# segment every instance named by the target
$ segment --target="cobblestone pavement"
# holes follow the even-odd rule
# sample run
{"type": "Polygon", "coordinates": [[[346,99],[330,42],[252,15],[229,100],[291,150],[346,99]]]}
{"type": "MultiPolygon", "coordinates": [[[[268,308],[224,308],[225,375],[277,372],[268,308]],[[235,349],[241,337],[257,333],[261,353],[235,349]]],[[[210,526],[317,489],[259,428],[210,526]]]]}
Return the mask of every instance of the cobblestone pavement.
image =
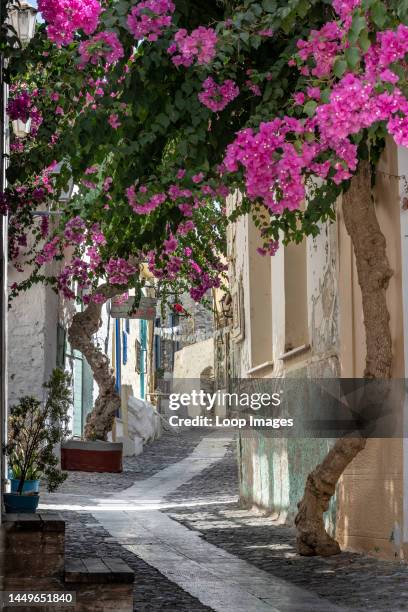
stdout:
{"type": "MultiPolygon", "coordinates": [[[[62,514],[67,522],[66,543],[67,554],[74,557],[97,556],[121,557],[136,573],[134,609],[140,612],[158,612],[164,610],[175,612],[203,612],[221,608],[203,605],[187,582],[176,582],[178,570],[166,572],[166,558],[160,560],[160,546],[150,544],[150,536],[146,539],[132,538],[135,522],[143,523],[144,519],[125,508],[122,512],[126,517],[124,533],[129,537],[113,537],[109,524],[89,507],[82,506],[111,496],[119,509],[131,487],[136,483],[135,504],[142,481],[157,482],[164,488],[164,498],[154,488],[152,500],[157,497],[158,505],[145,512],[147,525],[151,523],[151,534],[155,533],[153,515],[176,521],[173,525],[198,534],[203,545],[212,546],[210,564],[216,561],[216,550],[225,555],[234,555],[233,566],[249,573],[240,563],[246,562],[254,572],[265,572],[271,576],[270,584],[263,578],[257,591],[276,589],[279,594],[279,580],[304,589],[303,593],[324,598],[323,611],[330,612],[335,604],[349,610],[375,612],[408,610],[408,566],[397,562],[387,562],[348,552],[328,559],[299,557],[295,552],[293,529],[278,525],[269,517],[239,508],[236,498],[238,483],[234,442],[222,460],[217,459],[206,470],[199,467],[194,477],[188,475],[181,479],[183,486],[166,487],[166,468],[179,462],[189,457],[208,431],[198,430],[175,435],[167,434],[159,441],[146,448],[142,456],[126,460],[123,475],[71,473],[59,493],[42,497],[47,502],[66,504],[62,514]],[[156,547],[158,563],[149,554],[156,547]],[[70,504],[79,511],[69,510],[70,504]]],[[[299,607],[279,607],[275,601],[260,598],[259,606],[239,607],[247,612],[263,610],[262,603],[293,612],[318,609],[304,601],[299,607]]],[[[158,540],[174,530],[164,523],[159,531],[158,540]]],[[[191,572],[199,571],[194,580],[200,580],[200,566],[192,561],[191,572]]],[[[221,574],[231,564],[229,560],[220,566],[221,574]]],[[[115,522],[115,511],[109,513],[115,522]]]]}
{"type": "Polygon", "coordinates": [[[146,479],[169,465],[179,461],[189,455],[200,441],[208,432],[203,429],[197,429],[188,433],[167,432],[158,440],[146,446],[143,453],[136,457],[125,457],[123,463],[123,472],[119,474],[70,472],[67,479],[59,490],[65,494],[99,494],[102,490],[107,494],[123,490],[140,480],[146,479]]]}
{"type": "Polygon", "coordinates": [[[217,497],[236,493],[238,482],[234,443],[223,459],[165,498],[167,502],[181,504],[177,509],[163,510],[173,519],[193,530],[200,532],[206,541],[223,549],[276,577],[280,578],[320,596],[335,604],[360,612],[367,611],[380,612],[384,611],[397,612],[408,610],[408,565],[400,562],[383,561],[359,554],[345,553],[329,558],[308,558],[299,556],[295,549],[295,535],[293,529],[275,524],[270,517],[239,508],[238,503],[225,505],[216,503],[217,497]],[[194,512],[186,505],[192,503],[198,504],[194,512]]]}
{"type": "Polygon", "coordinates": [[[153,567],[145,562],[138,556],[128,551],[122,546],[87,512],[74,512],[66,511],[61,513],[66,521],[66,555],[72,557],[120,557],[135,571],[134,609],[138,612],[158,612],[162,610],[170,612],[211,612],[211,608],[207,607],[176,584],[164,576],[153,567]]]}
{"type": "MultiPolygon", "coordinates": [[[[77,512],[66,510],[60,512],[66,521],[66,555],[70,557],[121,557],[135,572],[134,609],[140,612],[158,612],[163,609],[172,612],[209,612],[210,609],[144,561],[121,546],[94,518],[90,512],[77,512]]],[[[143,454],[137,457],[124,458],[124,468],[122,474],[70,472],[67,479],[56,495],[60,494],[79,495],[101,495],[102,491],[107,495],[124,490],[136,482],[147,478],[168,466],[188,456],[207,432],[203,430],[197,430],[186,435],[170,433],[164,434],[162,438],[145,447],[143,454]]],[[[53,500],[51,494],[48,500],[53,500]]]]}

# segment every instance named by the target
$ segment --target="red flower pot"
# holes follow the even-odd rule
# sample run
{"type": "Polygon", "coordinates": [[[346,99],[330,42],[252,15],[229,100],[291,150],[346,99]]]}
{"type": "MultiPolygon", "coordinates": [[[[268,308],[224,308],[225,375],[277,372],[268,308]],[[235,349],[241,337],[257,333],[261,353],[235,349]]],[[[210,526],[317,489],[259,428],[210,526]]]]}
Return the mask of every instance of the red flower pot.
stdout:
{"type": "Polygon", "coordinates": [[[74,471],[97,472],[106,472],[117,473],[122,472],[123,443],[96,441],[85,441],[69,440],[61,444],[61,465],[63,470],[74,471]]]}

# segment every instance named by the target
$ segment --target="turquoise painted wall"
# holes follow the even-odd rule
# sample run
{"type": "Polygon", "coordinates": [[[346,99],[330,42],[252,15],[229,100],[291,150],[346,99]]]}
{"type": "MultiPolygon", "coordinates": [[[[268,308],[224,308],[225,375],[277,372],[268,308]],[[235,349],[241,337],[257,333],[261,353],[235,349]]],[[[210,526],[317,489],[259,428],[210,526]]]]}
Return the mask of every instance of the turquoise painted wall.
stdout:
{"type": "MultiPolygon", "coordinates": [[[[252,428],[241,432],[238,445],[241,502],[248,506],[256,505],[274,514],[284,516],[288,523],[292,523],[297,513],[297,505],[303,495],[307,475],[323,460],[335,440],[331,438],[292,437],[286,438],[280,437],[276,430],[270,430],[263,428],[252,428]]],[[[306,372],[303,368],[295,375],[285,379],[284,386],[287,402],[279,410],[279,416],[293,419],[299,424],[316,415],[306,413],[307,407],[320,406],[322,402],[318,385],[310,384],[307,379],[306,372]]],[[[336,501],[334,496],[326,516],[326,528],[334,535],[336,515],[336,501]]],[[[259,388],[268,391],[268,382],[258,380],[259,388]]],[[[324,406],[328,406],[331,397],[324,395],[324,406]]],[[[273,416],[261,411],[258,416],[273,416]]]]}
{"type": "MultiPolygon", "coordinates": [[[[240,473],[240,494],[241,502],[247,506],[255,505],[277,515],[285,516],[288,523],[292,523],[297,512],[297,505],[302,497],[307,476],[326,455],[333,441],[322,439],[279,439],[265,435],[263,430],[253,429],[248,433],[241,433],[238,443],[238,449],[240,473]]],[[[334,497],[326,517],[326,527],[334,533],[336,508],[334,497]]]]}

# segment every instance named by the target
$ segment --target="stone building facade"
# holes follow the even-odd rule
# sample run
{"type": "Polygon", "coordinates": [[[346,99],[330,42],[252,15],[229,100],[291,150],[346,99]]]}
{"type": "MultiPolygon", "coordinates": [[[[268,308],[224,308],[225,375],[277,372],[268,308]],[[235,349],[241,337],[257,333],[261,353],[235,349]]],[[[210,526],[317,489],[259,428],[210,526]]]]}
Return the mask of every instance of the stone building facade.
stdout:
{"type": "MultiPolygon", "coordinates": [[[[305,239],[300,245],[281,246],[273,258],[258,256],[259,237],[253,221],[246,217],[230,228],[228,237],[232,304],[228,366],[231,379],[262,379],[361,378],[364,372],[365,342],[361,297],[351,242],[344,225],[339,201],[337,222],[322,225],[318,237],[305,239]]],[[[408,550],[408,452],[406,439],[370,439],[365,450],[358,455],[342,477],[326,518],[328,527],[344,547],[386,557],[406,557],[408,550]]],[[[262,429],[253,429],[250,435],[241,435],[239,445],[240,495],[243,504],[263,508],[281,522],[292,523],[302,496],[307,475],[327,453],[334,440],[266,436],[262,429]]],[[[406,374],[408,335],[408,288],[407,281],[408,251],[407,246],[408,213],[400,203],[406,197],[404,176],[408,176],[408,153],[389,144],[379,164],[374,192],[377,216],[387,242],[387,254],[394,273],[387,294],[393,345],[393,378],[403,378],[406,374]]],[[[240,197],[237,193],[228,204],[232,208],[240,197]]],[[[292,410],[302,410],[302,405],[292,410]]]]}
{"type": "Polygon", "coordinates": [[[184,294],[180,300],[180,304],[183,308],[186,314],[178,313],[173,309],[167,307],[163,310],[159,302],[155,324],[155,336],[154,347],[155,369],[159,378],[172,378],[176,366],[177,352],[182,350],[186,347],[205,341],[213,337],[214,329],[214,319],[212,309],[212,295],[209,294],[207,300],[208,304],[196,303],[188,294],[184,294]]]}
{"type": "MultiPolygon", "coordinates": [[[[18,402],[19,398],[24,395],[32,395],[43,398],[43,383],[48,380],[57,362],[57,334],[59,319],[59,298],[51,289],[35,286],[20,295],[12,302],[8,317],[9,340],[8,353],[8,373],[9,377],[8,386],[9,403],[12,405],[18,402]]],[[[20,280],[22,275],[9,266],[9,284],[20,280]]]]}
{"type": "MultiPolygon", "coordinates": [[[[43,399],[43,384],[48,381],[54,368],[59,367],[70,373],[72,378],[72,402],[70,410],[70,429],[73,436],[82,436],[87,416],[92,409],[98,394],[98,389],[87,361],[78,351],[72,350],[67,340],[67,331],[78,306],[56,294],[50,287],[38,284],[18,296],[12,303],[9,313],[8,388],[9,406],[16,404],[21,396],[30,395],[43,399]]],[[[153,322],[137,320],[113,319],[110,315],[110,301],[102,307],[102,324],[94,338],[95,343],[109,356],[116,379],[117,390],[121,396],[122,404],[113,435],[119,439],[127,437],[127,400],[130,395],[143,399],[147,398],[150,382],[149,378],[153,333],[153,322]]],[[[10,285],[17,280],[21,283],[22,275],[10,266],[9,275],[10,285]]],[[[54,268],[46,272],[58,274],[57,264],[53,264],[54,268]]]]}

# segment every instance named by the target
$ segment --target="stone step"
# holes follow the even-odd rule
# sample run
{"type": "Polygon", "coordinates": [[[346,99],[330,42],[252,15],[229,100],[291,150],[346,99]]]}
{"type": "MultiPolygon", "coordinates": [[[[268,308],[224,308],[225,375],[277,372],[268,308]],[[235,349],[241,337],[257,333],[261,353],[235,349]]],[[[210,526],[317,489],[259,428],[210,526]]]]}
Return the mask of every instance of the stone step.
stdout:
{"type": "Polygon", "coordinates": [[[76,599],[75,612],[105,612],[111,610],[117,612],[133,612],[133,604],[134,573],[121,558],[92,558],[66,558],[64,578],[65,591],[71,591],[76,593],[76,599]]]}
{"type": "Polygon", "coordinates": [[[6,555],[7,563],[3,569],[4,573],[3,578],[6,582],[8,578],[26,578],[62,576],[64,568],[65,523],[60,514],[53,512],[41,512],[37,514],[5,514],[2,518],[0,545],[0,555],[6,555]]]}
{"type": "Polygon", "coordinates": [[[109,557],[100,558],[96,557],[87,557],[85,558],[67,558],[65,562],[65,572],[64,574],[66,583],[100,583],[113,584],[118,583],[129,584],[133,584],[134,580],[134,573],[122,559],[109,557]]]}

